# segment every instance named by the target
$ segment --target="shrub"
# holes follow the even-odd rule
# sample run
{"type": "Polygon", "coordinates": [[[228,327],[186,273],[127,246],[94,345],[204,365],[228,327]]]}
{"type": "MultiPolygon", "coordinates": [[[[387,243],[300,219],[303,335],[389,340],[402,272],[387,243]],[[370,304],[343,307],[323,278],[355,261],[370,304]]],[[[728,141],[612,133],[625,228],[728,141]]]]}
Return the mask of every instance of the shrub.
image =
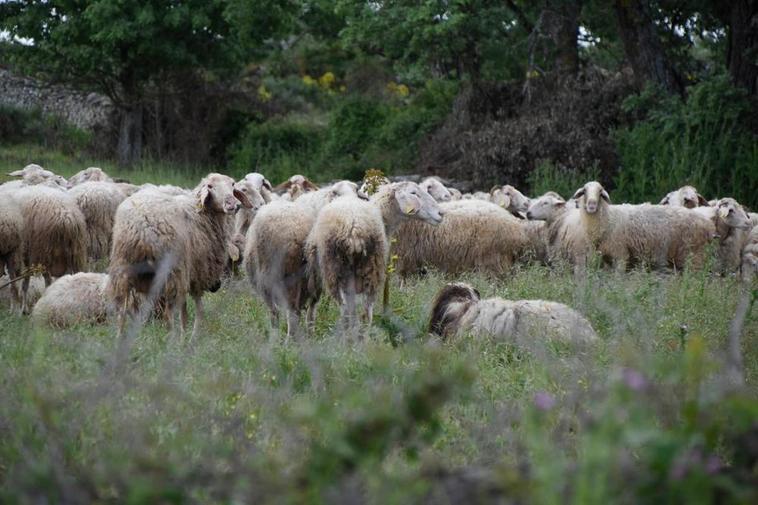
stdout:
{"type": "Polygon", "coordinates": [[[621,169],[615,181],[615,193],[622,199],[628,201],[658,201],[668,192],[685,184],[694,184],[707,198],[731,196],[750,206],[758,206],[758,197],[753,188],[758,187],[758,140],[750,124],[754,108],[749,98],[740,90],[732,86],[726,76],[716,76],[690,88],[688,97],[685,102],[676,97],[667,96],[652,88],[627,99],[624,104],[625,111],[643,117],[633,126],[615,131],[615,137],[621,162],[621,169]]]}
{"type": "Polygon", "coordinates": [[[590,180],[597,180],[600,174],[600,171],[597,166],[584,170],[564,170],[555,166],[551,161],[543,161],[529,175],[529,185],[532,196],[538,196],[550,191],[556,192],[566,199],[570,199],[574,192],[590,180]]]}
{"type": "Polygon", "coordinates": [[[45,114],[39,109],[27,110],[10,106],[0,106],[0,140],[9,144],[34,143],[44,147],[61,150],[66,154],[74,154],[80,151],[89,150],[92,146],[92,135],[88,132],[77,128],[67,123],[62,119],[55,116],[45,114]]]}

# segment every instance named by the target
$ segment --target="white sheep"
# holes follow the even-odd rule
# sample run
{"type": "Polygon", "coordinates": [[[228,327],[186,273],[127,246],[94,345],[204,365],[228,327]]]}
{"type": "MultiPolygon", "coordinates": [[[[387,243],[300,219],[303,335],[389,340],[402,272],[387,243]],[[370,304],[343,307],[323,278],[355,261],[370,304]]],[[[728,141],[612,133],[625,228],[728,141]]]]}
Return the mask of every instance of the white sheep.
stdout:
{"type": "Polygon", "coordinates": [[[227,266],[229,235],[228,216],[236,210],[238,200],[247,207],[252,207],[246,196],[234,187],[234,180],[227,176],[211,173],[203,179],[190,196],[182,194],[173,196],[156,189],[145,189],[134,194],[119,206],[115,219],[107,295],[119,309],[119,333],[123,332],[128,315],[134,314],[142,297],[149,294],[154,301],[159,297],[165,302],[166,312],[173,333],[175,309],[181,308],[181,322],[178,333],[183,333],[187,318],[185,300],[189,294],[195,302],[195,319],[191,336],[197,336],[203,316],[202,296],[205,291],[215,291],[220,287],[222,276],[227,266]]]}
{"type": "MultiPolygon", "coordinates": [[[[19,188],[11,193],[18,203],[24,220],[23,231],[23,239],[22,262],[24,266],[29,267],[40,265],[44,268],[43,276],[48,286],[53,277],[59,277],[65,274],[78,272],[84,269],[86,263],[87,235],[85,218],[74,200],[66,191],[38,185],[19,188]]],[[[28,297],[29,277],[22,282],[22,311],[27,312],[30,308],[28,297]]]]}
{"type": "Polygon", "coordinates": [[[448,189],[451,194],[451,199],[452,201],[456,201],[460,200],[464,197],[463,196],[460,190],[450,187],[452,188],[448,188],[448,189]]]}
{"type": "Polygon", "coordinates": [[[340,303],[342,325],[350,329],[356,322],[356,295],[364,295],[366,322],[371,323],[375,298],[384,283],[389,249],[389,239],[404,220],[414,219],[436,224],[442,223],[442,213],[436,201],[416,184],[406,181],[383,186],[373,195],[370,202],[353,198],[340,198],[325,206],[319,214],[307,241],[306,250],[309,268],[317,268],[324,286],[331,296],[340,303]]]}
{"type": "Polygon", "coordinates": [[[518,217],[522,217],[527,211],[532,200],[510,185],[503,186],[494,186],[490,191],[490,201],[504,208],[518,217]]]}
{"type": "Polygon", "coordinates": [[[318,190],[318,186],[303,175],[297,174],[292,176],[286,181],[276,186],[274,190],[276,193],[286,200],[293,201],[305,193],[318,190]]]}
{"type": "Polygon", "coordinates": [[[63,188],[67,188],[67,183],[66,179],[36,164],[30,164],[21,169],[7,174],[8,176],[21,178],[24,184],[29,185],[48,184],[46,185],[57,186],[63,188]]]}
{"type": "Polygon", "coordinates": [[[68,179],[67,187],[70,189],[77,185],[90,181],[113,182],[113,179],[109,176],[99,167],[89,167],[78,172],[68,179]]]}
{"type": "Polygon", "coordinates": [[[439,178],[435,176],[424,178],[419,184],[419,186],[426,191],[439,203],[451,201],[452,199],[452,195],[449,189],[441,182],[439,178]]]}
{"type": "Polygon", "coordinates": [[[111,310],[104,293],[108,278],[107,274],[97,273],[78,273],[61,277],[47,288],[34,306],[32,313],[32,319],[39,324],[45,324],[54,328],[64,328],[83,323],[96,324],[105,322],[111,310]]]}
{"type": "Polygon", "coordinates": [[[268,181],[264,175],[256,172],[246,174],[238,183],[245,181],[251,184],[262,196],[266,203],[269,203],[274,200],[278,199],[278,195],[274,191],[272,184],[268,181]]]}
{"type": "Polygon", "coordinates": [[[567,203],[557,193],[549,192],[544,195],[532,201],[526,214],[528,219],[545,221],[547,228],[546,232],[547,242],[547,258],[549,264],[566,261],[575,267],[575,273],[580,273],[584,268],[591,249],[591,245],[582,225],[580,211],[571,203],[567,203]]]}
{"type": "MultiPolygon", "coordinates": [[[[32,308],[42,295],[46,288],[45,281],[43,277],[39,275],[30,276],[29,284],[27,290],[27,303],[32,308]]],[[[0,303],[11,308],[18,305],[19,302],[17,300],[10,289],[4,288],[0,288],[0,303]]],[[[10,278],[6,275],[0,276],[0,286],[5,286],[10,282],[10,278]]],[[[20,281],[13,283],[17,285],[20,281]]]]}
{"type": "Polygon", "coordinates": [[[692,209],[692,213],[709,219],[714,224],[717,241],[717,271],[724,274],[737,271],[740,267],[741,261],[741,255],[749,234],[753,226],[752,222],[742,206],[732,198],[723,198],[718,200],[715,207],[699,207],[692,209]]]}
{"type": "Polygon", "coordinates": [[[758,279],[758,226],[754,226],[746,239],[742,253],[741,274],[742,279],[746,284],[758,279]]]}
{"type": "Polygon", "coordinates": [[[678,270],[684,267],[685,263],[691,255],[694,267],[702,267],[705,247],[715,235],[714,225],[706,219],[695,215],[688,209],[657,205],[611,205],[609,196],[600,183],[593,181],[587,183],[574,194],[574,198],[579,201],[581,222],[589,241],[597,251],[612,262],[618,270],[624,270],[629,264],[642,263],[657,267],[671,266],[678,270]]]}
{"type": "Polygon", "coordinates": [[[111,237],[116,211],[121,202],[125,200],[126,196],[119,186],[111,182],[91,181],[77,184],[68,193],[74,198],[84,216],[87,227],[88,245],[87,250],[89,259],[95,260],[106,258],[110,251],[111,237]]]}
{"type": "Polygon", "coordinates": [[[263,207],[256,216],[246,238],[244,257],[245,269],[254,290],[258,292],[271,312],[273,326],[277,325],[280,311],[286,315],[288,336],[298,333],[302,311],[307,310],[306,324],[311,329],[315,320],[316,306],[321,293],[320,282],[310,277],[319,273],[306,267],[305,244],[312,227],[321,208],[340,197],[359,196],[357,185],[349,181],[341,181],[328,187],[304,194],[294,202],[277,201],[263,207]]]}
{"type": "MultiPolygon", "coordinates": [[[[22,255],[24,248],[24,221],[20,206],[11,193],[2,192],[0,196],[0,275],[6,272],[10,279],[16,279],[22,265],[22,255]]],[[[11,307],[21,304],[16,284],[12,283],[6,288],[11,294],[11,307]]]]}
{"type": "Polygon", "coordinates": [[[428,265],[448,274],[457,274],[467,271],[479,271],[496,276],[504,274],[510,269],[514,262],[526,254],[529,244],[526,227],[506,210],[492,203],[476,200],[462,200],[439,204],[446,218],[438,227],[418,221],[407,221],[401,224],[396,235],[396,242],[393,247],[393,254],[397,255],[397,272],[403,277],[416,274],[428,265]]]}
{"type": "Polygon", "coordinates": [[[448,338],[469,334],[475,336],[488,336],[508,342],[529,346],[536,340],[554,340],[572,344],[586,345],[598,341],[598,336],[587,319],[578,312],[564,304],[542,300],[521,300],[513,301],[500,298],[481,299],[479,292],[468,284],[462,283],[447,284],[438,294],[433,304],[429,326],[429,332],[442,338],[448,338]]]}
{"type": "Polygon", "coordinates": [[[249,174],[246,177],[235,183],[234,187],[245,195],[253,206],[250,208],[240,205],[233,217],[232,221],[231,242],[232,252],[230,255],[233,263],[237,263],[240,256],[240,252],[244,249],[245,243],[245,237],[250,226],[259,208],[271,201],[273,193],[265,187],[265,178],[259,181],[254,177],[261,174],[249,174]],[[269,195],[268,200],[263,195],[265,194],[269,195]]]}
{"type": "Polygon", "coordinates": [[[668,205],[678,207],[683,207],[692,209],[701,206],[709,206],[708,202],[693,186],[685,185],[677,190],[669,193],[661,200],[660,205],[668,205]]]}

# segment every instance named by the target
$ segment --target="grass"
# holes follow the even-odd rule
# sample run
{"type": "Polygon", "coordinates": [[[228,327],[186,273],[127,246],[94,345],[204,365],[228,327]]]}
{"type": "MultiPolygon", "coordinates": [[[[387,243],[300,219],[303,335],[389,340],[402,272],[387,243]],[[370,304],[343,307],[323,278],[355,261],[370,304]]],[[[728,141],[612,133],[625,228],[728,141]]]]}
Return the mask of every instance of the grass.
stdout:
{"type": "MultiPolygon", "coordinates": [[[[758,411],[758,309],[753,307],[742,338],[746,386],[736,391],[723,381],[727,331],[741,291],[736,280],[693,271],[674,275],[636,271],[624,274],[591,269],[585,282],[577,282],[569,271],[527,265],[496,281],[473,274],[454,280],[435,274],[392,285],[392,320],[379,319],[361,342],[346,343],[334,329],[339,310],[333,300],[322,299],[315,336],[303,341],[286,340],[278,328],[271,328],[267,311],[243,279],[230,279],[222,289],[205,297],[208,317],[202,334],[192,345],[167,338],[167,329],[160,322],[149,322],[133,340],[116,341],[113,326],[84,326],[58,331],[33,326],[29,320],[0,308],[0,502],[7,503],[403,503],[488,502],[495,499],[533,503],[750,503],[755,497],[755,467],[744,451],[754,441],[758,411]],[[585,314],[601,336],[601,343],[583,354],[557,345],[525,350],[507,342],[470,338],[441,343],[425,334],[431,300],[445,282],[465,279],[487,296],[515,299],[543,298],[566,303],[585,314]]],[[[0,149],[2,170],[34,161],[67,175],[91,163],[27,148],[0,149]]],[[[193,185],[195,175],[146,166],[135,173],[147,180],[193,185]]]]}

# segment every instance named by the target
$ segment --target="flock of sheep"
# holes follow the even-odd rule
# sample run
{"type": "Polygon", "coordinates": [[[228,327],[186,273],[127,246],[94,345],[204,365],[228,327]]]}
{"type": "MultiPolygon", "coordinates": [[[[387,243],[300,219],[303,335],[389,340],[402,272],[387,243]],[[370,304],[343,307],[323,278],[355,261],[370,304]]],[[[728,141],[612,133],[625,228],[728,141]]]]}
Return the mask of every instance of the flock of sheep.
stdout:
{"type": "MultiPolygon", "coordinates": [[[[597,255],[620,271],[636,265],[679,270],[686,266],[704,268],[709,248],[715,250],[716,268],[721,274],[737,273],[750,283],[758,270],[758,219],[730,197],[708,202],[690,185],[668,194],[659,205],[612,204],[608,193],[599,182],[588,182],[567,201],[553,191],[532,200],[509,185],[493,187],[490,193],[463,194],[434,177],[415,182],[380,179],[365,181],[362,186],[346,180],[320,188],[300,174],[275,187],[262,175],[254,172],[237,181],[217,173],[207,174],[193,190],[164,185],[136,185],[112,179],[99,168],[88,168],[67,180],[35,164],[9,174],[20,179],[0,185],[0,275],[0,290],[8,292],[11,306],[57,328],[84,321],[98,323],[116,315],[120,333],[132,320],[158,314],[166,319],[173,333],[182,335],[187,325],[189,297],[196,307],[192,336],[203,326],[203,293],[216,290],[242,264],[254,292],[268,306],[275,328],[283,315],[289,336],[311,332],[317,316],[317,305],[324,291],[340,305],[340,328],[348,334],[359,326],[358,299],[363,298],[362,323],[371,323],[375,301],[384,286],[391,249],[398,273],[404,278],[431,266],[448,275],[474,270],[501,276],[517,262],[568,263],[580,276],[590,258],[597,255]],[[107,274],[84,272],[102,261],[108,261],[107,274]],[[36,303],[34,291],[45,291],[36,303]]],[[[444,338],[461,333],[488,334],[510,339],[526,338],[536,332],[572,342],[592,342],[597,336],[584,316],[562,304],[539,300],[482,299],[469,285],[454,282],[441,290],[433,304],[429,331],[444,338]]]]}

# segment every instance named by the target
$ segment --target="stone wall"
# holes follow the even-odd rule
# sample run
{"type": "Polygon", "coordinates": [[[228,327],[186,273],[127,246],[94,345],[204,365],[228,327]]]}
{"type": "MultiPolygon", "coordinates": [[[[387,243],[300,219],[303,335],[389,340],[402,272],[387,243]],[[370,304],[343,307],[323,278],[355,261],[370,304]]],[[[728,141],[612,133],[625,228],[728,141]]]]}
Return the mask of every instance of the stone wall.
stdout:
{"type": "Polygon", "coordinates": [[[23,109],[41,109],[44,113],[60,117],[76,127],[86,130],[102,132],[103,129],[109,130],[113,127],[116,116],[114,107],[111,102],[106,96],[95,93],[83,93],[62,85],[50,84],[30,78],[16,75],[5,69],[0,68],[0,105],[14,106],[23,109]]]}

